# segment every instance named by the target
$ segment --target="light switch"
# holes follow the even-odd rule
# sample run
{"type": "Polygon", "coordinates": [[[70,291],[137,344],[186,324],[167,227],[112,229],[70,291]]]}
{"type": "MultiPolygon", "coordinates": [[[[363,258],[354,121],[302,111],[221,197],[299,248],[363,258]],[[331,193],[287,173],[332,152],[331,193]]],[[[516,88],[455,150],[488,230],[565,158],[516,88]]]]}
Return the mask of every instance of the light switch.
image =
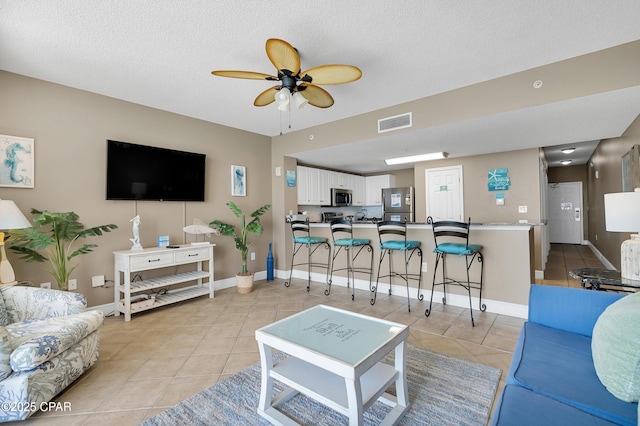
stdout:
{"type": "Polygon", "coordinates": [[[519,206],[518,209],[519,213],[527,213],[527,206],[519,206]]]}

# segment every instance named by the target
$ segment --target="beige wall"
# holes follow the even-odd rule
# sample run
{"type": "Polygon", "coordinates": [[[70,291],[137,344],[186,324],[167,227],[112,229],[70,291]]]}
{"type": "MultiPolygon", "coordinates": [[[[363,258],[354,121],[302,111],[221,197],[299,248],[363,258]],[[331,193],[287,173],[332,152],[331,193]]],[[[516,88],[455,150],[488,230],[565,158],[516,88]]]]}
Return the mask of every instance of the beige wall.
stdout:
{"type": "Polygon", "coordinates": [[[426,221],[427,214],[426,197],[426,169],[455,166],[462,165],[464,189],[464,218],[471,217],[472,222],[489,223],[516,223],[521,219],[525,219],[532,223],[540,222],[539,181],[539,162],[538,149],[531,149],[493,154],[425,162],[416,164],[415,169],[416,203],[416,221],[426,221]],[[488,176],[490,169],[507,168],[511,184],[509,190],[496,192],[488,190],[488,176]],[[501,206],[496,205],[495,197],[497,193],[505,194],[505,204],[501,206]],[[525,215],[518,213],[518,206],[528,206],[528,211],[525,215]]]}
{"type": "MultiPolygon", "coordinates": [[[[0,134],[35,138],[35,189],[0,188],[0,198],[14,200],[29,219],[31,207],[53,211],[75,211],[83,224],[88,227],[111,223],[118,225],[119,229],[102,237],[86,240],[99,245],[92,253],[78,257],[80,267],[71,276],[78,279],[78,291],[86,295],[91,306],[113,302],[113,289],[91,288],[91,275],[102,275],[113,280],[113,251],[131,248],[131,226],[129,221],[137,212],[141,217],[141,242],[144,247],[157,245],[157,235],[169,235],[172,243],[182,243],[186,237],[181,228],[198,218],[208,223],[214,219],[233,220],[233,215],[225,205],[230,199],[230,164],[247,166],[247,197],[233,197],[240,208],[251,211],[271,201],[270,138],[90,93],[5,72],[0,72],[0,134]],[[207,154],[206,202],[202,203],[105,201],[106,139],[113,139],[207,154]]],[[[215,244],[215,280],[233,277],[240,269],[240,257],[231,238],[211,237],[215,244]]],[[[9,252],[18,279],[39,283],[52,280],[45,272],[46,263],[25,263],[9,252]]],[[[272,234],[270,213],[265,216],[266,234],[257,240],[253,248],[258,259],[248,265],[251,270],[264,271],[268,244],[272,234]]]]}
{"type": "Polygon", "coordinates": [[[620,138],[610,139],[601,141],[591,158],[588,167],[589,229],[589,241],[599,250],[602,255],[618,269],[620,269],[620,244],[629,237],[629,233],[619,233],[607,232],[605,228],[604,205],[604,193],[622,192],[622,171],[621,158],[634,144],[640,144],[640,115],[620,138]],[[599,178],[595,177],[597,170],[599,178]]]}

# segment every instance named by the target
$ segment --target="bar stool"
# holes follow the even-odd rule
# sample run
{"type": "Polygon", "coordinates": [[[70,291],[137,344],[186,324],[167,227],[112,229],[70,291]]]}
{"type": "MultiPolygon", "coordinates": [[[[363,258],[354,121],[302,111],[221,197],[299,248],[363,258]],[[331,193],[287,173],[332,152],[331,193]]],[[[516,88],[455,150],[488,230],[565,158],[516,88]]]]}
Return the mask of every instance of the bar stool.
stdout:
{"type": "Polygon", "coordinates": [[[284,283],[285,287],[290,287],[294,266],[307,265],[308,271],[308,279],[307,292],[310,292],[311,274],[311,270],[313,267],[326,269],[328,278],[330,263],[330,246],[326,237],[315,237],[310,235],[310,230],[308,218],[304,221],[298,220],[293,220],[290,222],[292,231],[293,247],[289,280],[284,283]],[[327,263],[312,263],[312,256],[320,246],[327,248],[327,263]],[[307,247],[307,261],[295,264],[295,258],[298,253],[303,247],[307,247]]]}
{"type": "Polygon", "coordinates": [[[373,267],[373,250],[369,239],[354,239],[353,234],[352,221],[337,219],[330,222],[330,227],[333,243],[333,252],[330,277],[328,283],[328,287],[325,291],[325,295],[329,296],[332,283],[333,273],[339,271],[347,271],[347,289],[352,282],[352,302],[355,298],[355,273],[369,273],[369,289],[371,290],[373,267]],[[363,267],[355,267],[355,262],[361,252],[366,249],[370,254],[370,263],[369,268],[363,267]],[[339,254],[343,249],[347,256],[347,264],[346,268],[335,269],[335,261],[339,254]]]}
{"type": "Polygon", "coordinates": [[[405,281],[407,289],[408,309],[410,313],[409,279],[418,280],[418,300],[423,301],[423,296],[420,292],[422,275],[420,269],[421,265],[422,251],[420,247],[420,241],[415,241],[407,240],[406,222],[392,221],[382,221],[377,223],[378,232],[380,244],[380,258],[376,283],[375,288],[371,290],[374,292],[374,296],[371,300],[371,305],[375,305],[380,278],[384,278],[389,277],[389,296],[391,293],[392,281],[393,277],[400,277],[405,281]],[[404,256],[404,272],[395,272],[392,265],[392,253],[395,251],[401,251],[404,256]],[[414,254],[418,256],[418,263],[419,273],[409,274],[409,264],[414,254]],[[381,267],[385,256],[389,259],[389,274],[380,276],[381,267]]]}
{"type": "Polygon", "coordinates": [[[433,225],[433,232],[435,243],[435,248],[433,251],[436,255],[433,283],[429,308],[426,309],[425,314],[428,318],[431,312],[434,289],[436,285],[443,285],[443,294],[442,303],[446,306],[446,285],[451,284],[458,285],[464,288],[468,292],[472,326],[475,326],[474,321],[471,294],[471,290],[475,289],[479,290],[479,308],[482,313],[486,310],[486,305],[482,303],[483,271],[484,267],[482,251],[482,246],[477,244],[469,244],[470,217],[467,223],[454,221],[440,221],[434,222],[430,215],[427,219],[427,223],[433,225]],[[465,257],[467,282],[462,282],[448,277],[446,271],[446,258],[448,254],[465,257]],[[480,275],[480,282],[471,282],[469,271],[475,260],[481,265],[480,275]],[[442,282],[436,283],[437,268],[441,259],[442,263],[442,282]]]}

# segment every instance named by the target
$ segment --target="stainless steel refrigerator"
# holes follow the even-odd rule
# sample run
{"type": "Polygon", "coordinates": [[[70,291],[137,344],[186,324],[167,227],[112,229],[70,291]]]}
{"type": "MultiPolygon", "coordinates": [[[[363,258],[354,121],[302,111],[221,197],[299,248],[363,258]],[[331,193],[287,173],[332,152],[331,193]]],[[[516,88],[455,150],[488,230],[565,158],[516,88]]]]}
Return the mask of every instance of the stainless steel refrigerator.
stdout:
{"type": "Polygon", "coordinates": [[[414,187],[399,187],[395,188],[386,188],[382,190],[383,219],[386,220],[401,221],[414,222],[415,201],[414,194],[414,187]]]}

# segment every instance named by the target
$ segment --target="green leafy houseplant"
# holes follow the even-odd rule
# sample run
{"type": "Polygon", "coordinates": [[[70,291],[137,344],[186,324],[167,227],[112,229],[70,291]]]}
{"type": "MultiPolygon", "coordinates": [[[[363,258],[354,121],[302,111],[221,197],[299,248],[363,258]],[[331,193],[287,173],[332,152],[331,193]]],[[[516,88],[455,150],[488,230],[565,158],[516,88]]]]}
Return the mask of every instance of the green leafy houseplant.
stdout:
{"type": "Polygon", "coordinates": [[[33,221],[37,226],[23,229],[12,230],[8,241],[12,244],[10,249],[22,255],[21,259],[31,262],[41,262],[48,261],[50,265],[48,271],[56,281],[60,290],[67,290],[69,277],[78,265],[72,266],[70,262],[74,257],[91,252],[98,245],[94,244],[85,244],[74,250],[73,245],[78,239],[93,236],[99,236],[118,227],[113,224],[103,225],[91,228],[85,229],[83,224],[78,221],[79,216],[73,212],[57,213],[32,209],[31,212],[34,216],[33,221]]]}
{"type": "Polygon", "coordinates": [[[261,235],[263,231],[263,227],[260,221],[260,217],[270,209],[271,205],[267,204],[254,211],[250,216],[252,218],[248,223],[243,211],[236,206],[233,202],[228,202],[227,205],[240,220],[240,225],[236,233],[236,226],[217,220],[210,222],[209,226],[219,231],[221,235],[230,236],[235,240],[236,248],[240,251],[242,260],[242,270],[241,275],[248,275],[247,266],[247,256],[249,248],[251,244],[248,240],[249,234],[261,235]]]}

